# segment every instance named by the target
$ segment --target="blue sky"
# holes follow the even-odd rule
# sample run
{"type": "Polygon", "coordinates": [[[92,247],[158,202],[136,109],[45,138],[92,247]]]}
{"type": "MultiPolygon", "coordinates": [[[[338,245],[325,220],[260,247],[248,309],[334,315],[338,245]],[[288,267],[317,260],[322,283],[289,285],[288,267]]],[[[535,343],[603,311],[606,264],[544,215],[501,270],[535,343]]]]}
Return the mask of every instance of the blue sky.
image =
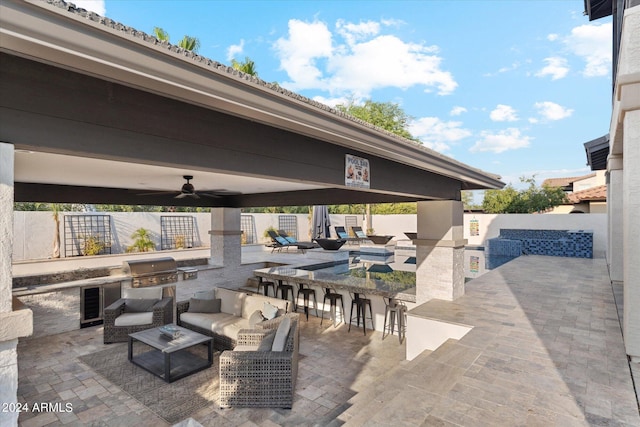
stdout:
{"type": "Polygon", "coordinates": [[[607,18],[590,23],[583,13],[583,0],[405,1],[197,1],[107,0],[103,1],[74,1],[78,5],[150,34],[155,26],[165,29],[176,44],[186,34],[200,39],[200,54],[224,64],[250,57],[256,64],[259,77],[331,106],[351,99],[398,103],[413,119],[410,130],[426,146],[469,165],[502,176],[503,181],[521,188],[519,177],[535,178],[539,185],[546,178],[588,175],[583,143],[608,133],[611,110],[611,19],[607,18]]]}

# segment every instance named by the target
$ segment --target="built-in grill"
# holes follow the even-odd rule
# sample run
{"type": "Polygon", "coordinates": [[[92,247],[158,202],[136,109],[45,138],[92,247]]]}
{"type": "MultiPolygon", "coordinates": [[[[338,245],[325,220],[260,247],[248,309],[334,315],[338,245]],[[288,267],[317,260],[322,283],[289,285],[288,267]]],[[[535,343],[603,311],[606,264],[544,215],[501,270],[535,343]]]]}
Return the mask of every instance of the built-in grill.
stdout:
{"type": "Polygon", "coordinates": [[[177,282],[178,278],[177,263],[173,258],[169,257],[139,260],[123,261],[123,274],[131,276],[131,287],[145,287],[162,285],[177,282]]]}

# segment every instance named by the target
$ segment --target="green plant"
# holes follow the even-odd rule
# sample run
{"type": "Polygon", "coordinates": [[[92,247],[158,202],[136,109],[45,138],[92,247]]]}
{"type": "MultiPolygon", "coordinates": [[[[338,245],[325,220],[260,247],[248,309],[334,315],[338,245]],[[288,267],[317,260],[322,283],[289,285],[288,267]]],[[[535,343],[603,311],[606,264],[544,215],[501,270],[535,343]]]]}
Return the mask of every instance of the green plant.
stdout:
{"type": "Polygon", "coordinates": [[[186,239],[184,235],[176,235],[174,239],[175,247],[178,249],[184,249],[186,244],[186,239]]]}
{"type": "Polygon", "coordinates": [[[131,236],[131,238],[135,239],[133,244],[126,249],[127,253],[134,252],[146,252],[150,251],[155,250],[155,245],[151,239],[149,231],[143,228],[138,228],[131,236]]]}
{"type": "Polygon", "coordinates": [[[100,240],[99,236],[95,235],[89,236],[81,236],[82,242],[82,246],[81,251],[83,256],[92,256],[100,254],[105,248],[105,243],[100,240]]]}

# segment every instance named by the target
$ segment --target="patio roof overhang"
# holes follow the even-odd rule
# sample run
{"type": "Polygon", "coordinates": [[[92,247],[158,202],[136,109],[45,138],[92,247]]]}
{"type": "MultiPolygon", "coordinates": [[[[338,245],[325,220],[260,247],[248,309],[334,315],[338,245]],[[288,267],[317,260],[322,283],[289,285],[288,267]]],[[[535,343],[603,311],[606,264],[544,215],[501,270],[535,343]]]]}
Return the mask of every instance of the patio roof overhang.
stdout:
{"type": "Polygon", "coordinates": [[[170,45],[159,43],[152,37],[99,16],[58,2],[7,0],[0,5],[0,140],[16,146],[15,201],[248,207],[253,206],[390,202],[441,199],[459,200],[459,190],[504,187],[499,177],[466,165],[315,102],[170,45]],[[178,191],[183,183],[182,175],[193,175],[197,190],[226,189],[240,194],[216,198],[174,199],[172,195],[139,196],[146,191],[178,191]],[[368,158],[371,171],[370,189],[348,187],[345,182],[345,155],[368,158]]]}

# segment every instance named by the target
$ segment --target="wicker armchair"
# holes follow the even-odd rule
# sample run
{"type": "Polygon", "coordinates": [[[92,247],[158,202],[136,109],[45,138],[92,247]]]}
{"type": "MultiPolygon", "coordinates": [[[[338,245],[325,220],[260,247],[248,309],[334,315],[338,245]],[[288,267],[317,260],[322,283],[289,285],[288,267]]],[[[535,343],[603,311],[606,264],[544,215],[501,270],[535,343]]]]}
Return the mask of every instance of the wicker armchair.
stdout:
{"type": "MultiPolygon", "coordinates": [[[[291,318],[291,327],[286,342],[284,351],[224,351],[219,357],[220,383],[220,404],[221,408],[238,407],[257,407],[292,408],[297,375],[299,347],[299,315],[294,313],[284,315],[291,318]]],[[[238,345],[247,346],[257,346],[265,335],[269,333],[269,328],[252,330],[242,330],[238,337],[238,345]]],[[[277,324],[269,325],[277,328],[277,324]]]]}
{"type": "Polygon", "coordinates": [[[158,300],[152,308],[152,318],[151,323],[129,325],[125,326],[116,326],[116,319],[120,316],[125,313],[125,307],[126,299],[122,298],[116,301],[104,309],[104,335],[103,339],[104,343],[124,342],[128,341],[128,335],[132,333],[148,329],[165,325],[173,322],[173,297],[166,297],[158,300]]]}

